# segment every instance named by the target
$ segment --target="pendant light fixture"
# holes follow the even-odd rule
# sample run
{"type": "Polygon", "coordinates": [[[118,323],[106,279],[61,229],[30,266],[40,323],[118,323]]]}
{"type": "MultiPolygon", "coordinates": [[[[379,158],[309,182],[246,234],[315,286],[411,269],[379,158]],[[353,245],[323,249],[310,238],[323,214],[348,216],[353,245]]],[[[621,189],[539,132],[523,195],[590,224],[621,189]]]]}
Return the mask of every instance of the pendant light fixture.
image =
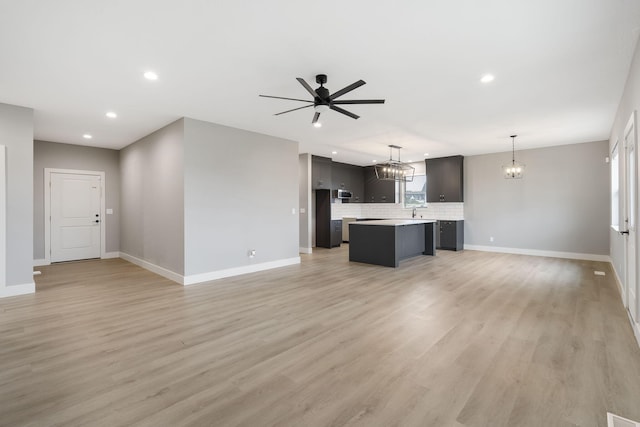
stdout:
{"type": "Polygon", "coordinates": [[[515,161],[515,139],[518,135],[511,135],[512,141],[512,159],[511,163],[507,164],[502,167],[503,173],[505,179],[522,179],[524,174],[525,164],[515,161]]]}
{"type": "Polygon", "coordinates": [[[390,157],[388,161],[376,164],[375,169],[376,175],[379,180],[386,180],[397,181],[412,182],[415,172],[415,168],[409,164],[401,162],[400,157],[400,151],[401,147],[394,145],[389,145],[390,151],[390,157]],[[397,160],[393,159],[393,151],[395,148],[398,152],[397,160]]]}

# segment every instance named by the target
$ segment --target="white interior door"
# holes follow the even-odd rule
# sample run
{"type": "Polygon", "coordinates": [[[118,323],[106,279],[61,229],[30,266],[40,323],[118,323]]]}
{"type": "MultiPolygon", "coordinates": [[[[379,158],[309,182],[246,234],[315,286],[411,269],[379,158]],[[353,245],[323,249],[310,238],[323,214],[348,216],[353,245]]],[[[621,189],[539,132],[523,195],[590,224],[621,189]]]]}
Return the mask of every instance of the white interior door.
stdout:
{"type": "Polygon", "coordinates": [[[638,186],[636,137],[635,120],[635,113],[631,118],[625,130],[625,147],[626,151],[625,178],[625,220],[628,232],[626,239],[626,264],[627,268],[626,275],[625,294],[627,306],[633,320],[638,322],[638,298],[637,251],[637,190],[638,186]]]}
{"type": "Polygon", "coordinates": [[[102,220],[100,216],[101,210],[101,175],[93,175],[62,173],[51,173],[50,187],[50,234],[51,262],[55,262],[96,258],[101,257],[101,232],[102,220]]]}

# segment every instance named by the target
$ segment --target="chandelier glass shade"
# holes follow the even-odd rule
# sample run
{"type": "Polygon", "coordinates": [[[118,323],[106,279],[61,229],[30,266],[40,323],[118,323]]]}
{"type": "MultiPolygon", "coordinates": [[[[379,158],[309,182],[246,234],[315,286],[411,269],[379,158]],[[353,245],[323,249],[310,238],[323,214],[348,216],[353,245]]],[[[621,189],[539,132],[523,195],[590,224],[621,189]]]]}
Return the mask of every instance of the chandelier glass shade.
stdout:
{"type": "Polygon", "coordinates": [[[394,145],[389,145],[390,151],[390,157],[388,161],[379,163],[375,165],[375,171],[377,179],[382,180],[412,182],[415,174],[415,168],[409,164],[405,163],[400,160],[400,151],[401,147],[394,145]],[[397,159],[393,159],[393,149],[397,150],[397,159]]]}
{"type": "Polygon", "coordinates": [[[515,139],[518,135],[511,135],[512,141],[512,158],[511,162],[502,166],[503,175],[505,179],[522,179],[524,174],[525,164],[515,160],[515,139]]]}

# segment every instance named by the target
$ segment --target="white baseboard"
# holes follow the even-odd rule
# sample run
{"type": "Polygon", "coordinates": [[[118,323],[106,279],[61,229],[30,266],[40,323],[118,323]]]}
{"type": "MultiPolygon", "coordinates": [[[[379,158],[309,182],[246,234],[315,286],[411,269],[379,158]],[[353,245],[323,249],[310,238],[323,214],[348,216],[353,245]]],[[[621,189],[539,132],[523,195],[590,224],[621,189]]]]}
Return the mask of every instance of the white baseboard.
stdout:
{"type": "Polygon", "coordinates": [[[100,258],[103,259],[109,259],[120,258],[120,252],[116,251],[114,252],[107,252],[100,258]]]}
{"type": "Polygon", "coordinates": [[[611,267],[612,272],[613,270],[613,275],[621,298],[623,298],[623,287],[622,282],[617,272],[613,263],[613,261],[610,261],[611,267]]]}
{"type": "Polygon", "coordinates": [[[20,295],[31,294],[35,293],[35,283],[31,281],[31,283],[9,286],[0,287],[0,298],[16,296],[20,295]]]}
{"type": "Polygon", "coordinates": [[[179,274],[172,271],[131,255],[119,251],[119,257],[148,270],[183,285],[183,276],[179,274]]]}
{"type": "Polygon", "coordinates": [[[299,253],[310,254],[312,254],[313,248],[309,247],[300,247],[299,249],[299,253]]]}
{"type": "Polygon", "coordinates": [[[464,244],[464,250],[475,250],[479,251],[503,253],[537,256],[571,259],[594,261],[611,262],[611,259],[609,255],[588,254],[580,253],[541,250],[529,249],[512,248],[488,246],[470,245],[464,244]]]}
{"type": "Polygon", "coordinates": [[[634,334],[639,347],[640,347],[640,324],[631,321],[633,332],[634,330],[634,334]]]}
{"type": "Polygon", "coordinates": [[[245,266],[232,268],[187,276],[184,277],[183,285],[189,285],[216,280],[218,279],[251,273],[297,264],[301,263],[300,256],[291,258],[245,266]]]}
{"type": "Polygon", "coordinates": [[[609,261],[611,262],[611,269],[613,272],[614,279],[621,298],[621,302],[623,306],[623,308],[626,312],[628,316],[633,331],[639,347],[640,347],[640,324],[636,323],[632,318],[628,310],[624,306],[624,298],[623,291],[624,293],[622,282],[613,264],[613,261],[609,261]]]}
{"type": "Polygon", "coordinates": [[[50,261],[45,259],[34,259],[33,262],[33,266],[36,267],[41,266],[45,266],[50,265],[50,261]]]}
{"type": "Polygon", "coordinates": [[[244,274],[297,264],[301,262],[300,257],[291,258],[245,266],[186,276],[181,275],[172,271],[136,257],[119,251],[119,257],[148,270],[185,286],[244,274]]]}

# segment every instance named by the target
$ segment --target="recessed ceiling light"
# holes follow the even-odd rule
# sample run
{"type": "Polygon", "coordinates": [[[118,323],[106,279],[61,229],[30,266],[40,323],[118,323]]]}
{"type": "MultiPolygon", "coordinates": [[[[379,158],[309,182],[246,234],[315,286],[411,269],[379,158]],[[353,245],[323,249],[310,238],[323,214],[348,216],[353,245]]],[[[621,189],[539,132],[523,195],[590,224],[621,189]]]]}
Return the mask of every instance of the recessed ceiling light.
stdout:
{"type": "Polygon", "coordinates": [[[411,159],[407,160],[407,162],[412,163],[413,161],[414,160],[409,160],[411,159]]]}
{"type": "Polygon", "coordinates": [[[86,139],[92,139],[92,135],[90,134],[83,134],[83,138],[86,139]]]}
{"type": "Polygon", "coordinates": [[[486,74],[479,80],[483,83],[488,83],[492,82],[495,78],[492,74],[486,74]]]}
{"type": "Polygon", "coordinates": [[[376,160],[372,160],[373,163],[376,163],[378,161],[376,160]]]}
{"type": "Polygon", "coordinates": [[[337,151],[332,151],[332,154],[335,155],[337,154],[337,151]]]}
{"type": "Polygon", "coordinates": [[[149,80],[156,80],[158,79],[158,75],[154,72],[152,71],[148,71],[144,73],[144,77],[149,80]]]}
{"type": "Polygon", "coordinates": [[[110,111],[106,113],[106,117],[110,118],[114,119],[112,118],[117,118],[117,114],[114,112],[110,111]]]}
{"type": "Polygon", "coordinates": [[[319,122],[315,122],[314,124],[313,122],[313,126],[317,128],[323,127],[321,126],[323,125],[319,122]]]}
{"type": "Polygon", "coordinates": [[[425,158],[427,156],[429,156],[429,153],[424,153],[425,158]]]}

